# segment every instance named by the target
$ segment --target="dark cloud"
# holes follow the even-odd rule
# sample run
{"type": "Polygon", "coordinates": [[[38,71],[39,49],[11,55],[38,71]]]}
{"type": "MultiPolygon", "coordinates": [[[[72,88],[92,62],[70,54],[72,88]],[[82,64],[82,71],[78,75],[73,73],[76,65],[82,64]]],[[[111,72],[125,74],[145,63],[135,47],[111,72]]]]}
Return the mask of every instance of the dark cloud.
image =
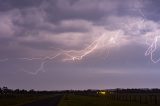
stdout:
{"type": "Polygon", "coordinates": [[[29,42],[25,41],[27,42],[20,42],[19,44],[24,46],[27,47],[34,49],[47,50],[52,50],[56,49],[56,47],[60,46],[60,45],[50,42],[45,41],[47,42],[43,41],[39,41],[29,42]],[[55,48],[51,47],[54,45],[55,48]]]}
{"type": "Polygon", "coordinates": [[[146,4],[146,7],[142,9],[142,10],[144,14],[145,18],[147,18],[151,20],[159,21],[159,17],[160,18],[158,14],[160,10],[159,6],[158,5],[160,2],[158,1],[149,0],[146,4]]]}
{"type": "Polygon", "coordinates": [[[153,87],[158,86],[159,64],[160,63],[154,64],[149,60],[151,56],[145,57],[144,53],[147,49],[148,45],[146,47],[145,42],[147,34],[150,35],[160,32],[158,20],[159,20],[159,1],[141,0],[66,0],[0,0],[0,79],[0,85],[5,85],[14,88],[24,88],[31,89],[29,88],[42,89],[79,89],[115,87],[153,87]],[[43,59],[29,60],[24,60],[19,58],[36,58],[39,56],[46,57],[51,56],[55,56],[56,53],[60,53],[65,50],[77,51],[68,55],[76,55],[81,56],[83,50],[88,50],[89,45],[98,38],[101,34],[105,34],[104,39],[101,39],[102,42],[98,43],[98,49],[87,55],[81,60],[63,62],[64,54],[52,60],[50,60],[44,65],[45,71],[41,69],[37,75],[30,75],[29,72],[35,72],[39,69],[43,59]],[[119,31],[123,33],[119,33],[120,38],[114,42],[114,34],[119,31]],[[144,24],[148,27],[140,27],[141,19],[145,19],[144,24]],[[152,80],[156,83],[154,84],[150,81],[152,80]],[[114,43],[118,44],[115,47],[114,43]],[[108,56],[108,50],[110,51],[108,56]]]}
{"type": "Polygon", "coordinates": [[[36,7],[40,5],[44,0],[33,0],[35,1],[31,0],[0,0],[1,4],[0,2],[0,11],[7,11],[15,9],[23,9],[32,7],[36,7]]]}

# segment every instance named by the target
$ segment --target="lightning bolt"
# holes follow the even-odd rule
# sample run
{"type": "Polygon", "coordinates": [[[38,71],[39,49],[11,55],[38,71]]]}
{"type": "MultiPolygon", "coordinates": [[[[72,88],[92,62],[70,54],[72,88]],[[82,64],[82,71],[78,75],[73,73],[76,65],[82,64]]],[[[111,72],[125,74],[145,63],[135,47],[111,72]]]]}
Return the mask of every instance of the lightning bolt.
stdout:
{"type": "MultiPolygon", "coordinates": [[[[160,37],[159,35],[155,34],[155,36],[151,36],[154,38],[150,38],[149,35],[146,40],[146,45],[148,45],[148,47],[146,51],[145,52],[145,56],[150,56],[151,61],[154,63],[158,63],[160,60],[160,58],[156,58],[155,59],[154,54],[157,50],[158,49],[157,44],[160,37]],[[152,42],[150,43],[148,42],[148,38],[149,40],[152,39],[152,42]]],[[[144,25],[145,21],[145,16],[142,10],[143,9],[138,8],[137,9],[140,14],[142,18],[141,22],[140,22],[139,26],[143,25],[144,28],[146,28],[145,23],[144,25]]]]}
{"type": "MultiPolygon", "coordinates": [[[[156,52],[158,48],[157,44],[159,40],[160,36],[156,34],[154,35],[156,36],[151,35],[152,38],[149,37],[151,36],[146,36],[146,44],[148,47],[146,51],[145,52],[145,56],[150,56],[151,61],[154,63],[158,63],[160,60],[160,58],[155,58],[154,55],[155,51],[156,52]],[[152,42],[151,43],[147,41],[152,39],[152,42]]],[[[140,29],[141,28],[146,28],[145,23],[144,25],[145,21],[145,16],[141,8],[134,8],[135,10],[139,12],[139,13],[142,18],[139,22],[137,20],[138,24],[138,28],[140,29]]],[[[137,1],[137,4],[140,4],[140,1],[137,1]]],[[[129,27],[129,25],[126,26],[129,27]]],[[[143,3],[143,0],[142,1],[143,3]]]]}
{"type": "MultiPolygon", "coordinates": [[[[117,34],[112,35],[108,35],[104,33],[98,37],[97,36],[96,40],[92,41],[88,46],[81,50],[67,50],[59,49],[58,53],[54,55],[42,57],[24,58],[17,58],[20,60],[24,60],[28,61],[39,60],[41,61],[40,67],[34,72],[23,71],[28,73],[36,76],[39,72],[45,72],[45,68],[44,68],[47,63],[54,60],[55,59],[61,56],[63,57],[62,60],[63,62],[70,61],[79,61],[96,51],[101,48],[104,48],[108,46],[118,46],[120,38],[121,39],[125,39],[123,35],[123,38],[119,36],[121,32],[119,31],[118,30],[117,34]]],[[[158,49],[157,44],[160,38],[160,36],[154,36],[153,40],[150,44],[146,39],[146,43],[148,47],[146,51],[145,52],[145,56],[150,56],[151,61],[154,63],[156,63],[160,61],[160,58],[156,58],[155,59],[154,54],[157,50],[158,49]]],[[[135,10],[139,12],[139,13],[142,18],[135,23],[128,23],[130,24],[123,23],[127,29],[131,28],[135,25],[137,25],[138,28],[141,29],[145,27],[146,27],[144,23],[145,23],[145,16],[141,8],[135,8],[135,10]]],[[[8,61],[8,58],[4,59],[1,59],[0,62],[3,62],[8,61]]],[[[109,54],[109,51],[108,52],[109,54]]]]}
{"type": "MultiPolygon", "coordinates": [[[[36,75],[40,72],[45,72],[45,67],[44,69],[45,64],[49,61],[45,61],[41,62],[40,66],[35,72],[31,72],[27,71],[24,69],[22,71],[32,75],[36,75]]],[[[28,59],[27,58],[27,60],[28,60],[28,59]]]]}
{"type": "MultiPolygon", "coordinates": [[[[154,54],[158,48],[157,45],[158,40],[160,37],[160,36],[155,36],[152,43],[151,43],[145,53],[145,56],[149,56],[150,54],[151,61],[154,63],[156,63],[160,61],[160,58],[154,58],[154,54]]],[[[148,42],[147,44],[149,44],[148,42]]]]}
{"type": "Polygon", "coordinates": [[[68,61],[74,61],[78,60],[77,61],[81,60],[85,57],[97,50],[97,49],[102,48],[105,46],[107,45],[105,44],[112,45],[116,45],[118,37],[117,36],[120,32],[121,31],[117,32],[117,34],[107,37],[106,34],[103,34],[98,38],[94,41],[88,46],[85,48],[81,50],[64,50],[60,49],[61,51],[55,55],[53,56],[40,57],[34,58],[18,58],[21,60],[31,61],[34,60],[40,60],[42,61],[40,67],[34,72],[30,72],[24,71],[30,74],[35,75],[42,71],[43,73],[44,71],[44,66],[50,61],[51,61],[60,56],[61,56],[65,57],[62,60],[63,62],[68,61]]]}

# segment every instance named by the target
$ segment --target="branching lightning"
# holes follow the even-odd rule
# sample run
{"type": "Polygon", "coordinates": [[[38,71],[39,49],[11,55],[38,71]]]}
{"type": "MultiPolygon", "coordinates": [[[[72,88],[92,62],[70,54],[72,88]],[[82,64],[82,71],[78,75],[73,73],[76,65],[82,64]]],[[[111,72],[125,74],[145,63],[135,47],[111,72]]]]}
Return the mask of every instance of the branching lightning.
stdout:
{"type": "Polygon", "coordinates": [[[62,62],[63,61],[71,61],[82,60],[83,58],[97,50],[97,49],[102,48],[105,46],[107,45],[105,44],[111,45],[115,45],[117,44],[117,40],[120,39],[116,36],[121,32],[118,32],[117,34],[110,36],[109,35],[108,38],[106,34],[103,34],[98,38],[94,41],[88,46],[82,50],[64,50],[60,49],[60,52],[53,56],[49,56],[36,58],[18,58],[21,60],[25,60],[29,61],[36,60],[40,60],[42,61],[40,66],[35,72],[31,72],[25,71],[26,72],[30,74],[31,74],[35,75],[41,71],[45,72],[44,71],[44,67],[46,63],[47,64],[50,61],[55,60],[53,59],[60,57],[58,56],[63,56],[62,62]]]}
{"type": "MultiPolygon", "coordinates": [[[[155,33],[154,36],[152,35],[153,38],[151,38],[148,36],[147,35],[146,41],[146,45],[148,45],[148,47],[145,53],[145,56],[150,56],[151,61],[154,63],[156,63],[160,61],[160,58],[155,58],[154,55],[155,51],[156,52],[158,48],[157,44],[159,40],[160,36],[155,33]],[[147,41],[149,40],[147,39],[151,40],[152,39],[151,43],[147,41]]],[[[142,25],[142,27],[146,28],[145,23],[144,25],[145,21],[145,16],[142,10],[139,8],[138,10],[142,18],[142,21],[141,19],[140,25],[142,25]]]]}
{"type": "MultiPolygon", "coordinates": [[[[102,48],[105,48],[106,50],[106,46],[108,49],[109,47],[118,46],[121,40],[125,39],[123,35],[123,37],[120,36],[121,31],[119,31],[115,34],[109,35],[105,33],[104,33],[98,37],[88,45],[88,46],[81,50],[67,50],[59,49],[58,53],[55,54],[55,55],[40,57],[26,58],[17,58],[20,60],[27,61],[40,60],[41,62],[40,66],[35,72],[31,72],[25,71],[23,72],[26,72],[30,74],[35,75],[39,73],[40,72],[45,72],[44,68],[47,63],[59,57],[62,57],[62,61],[64,62],[69,61],[77,61],[81,60],[87,56],[98,50],[102,48]]],[[[160,58],[156,58],[154,57],[154,53],[156,52],[158,48],[157,44],[160,38],[159,34],[158,36],[154,36],[154,38],[152,38],[151,43],[146,40],[146,43],[148,47],[146,51],[145,52],[145,56],[150,56],[151,61],[154,63],[156,63],[160,61],[160,58]]],[[[131,23],[123,23],[125,28],[126,26],[127,30],[129,30],[134,26],[136,25],[139,28],[137,29],[142,29],[146,27],[145,24],[145,16],[143,12],[140,8],[135,8],[136,11],[138,11],[141,17],[141,19],[139,21],[131,23]]],[[[8,58],[4,58],[6,59],[1,59],[0,62],[5,62],[9,60],[8,58]]]]}
{"type": "MultiPolygon", "coordinates": [[[[158,48],[157,46],[158,40],[159,38],[160,40],[160,36],[155,36],[152,42],[149,46],[145,53],[145,56],[149,56],[150,54],[151,61],[154,63],[156,63],[160,61],[160,58],[154,58],[154,54],[158,48]]],[[[147,44],[149,44],[148,41],[147,44]]]]}

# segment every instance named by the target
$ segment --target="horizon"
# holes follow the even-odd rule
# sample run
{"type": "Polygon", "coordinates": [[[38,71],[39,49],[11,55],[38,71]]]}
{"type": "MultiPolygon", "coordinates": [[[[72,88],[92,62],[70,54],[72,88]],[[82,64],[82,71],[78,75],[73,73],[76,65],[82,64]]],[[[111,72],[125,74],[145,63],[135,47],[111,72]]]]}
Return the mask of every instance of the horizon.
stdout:
{"type": "Polygon", "coordinates": [[[30,89],[25,89],[13,88],[9,88],[5,86],[1,87],[0,86],[0,90],[2,90],[7,89],[15,91],[16,90],[20,90],[33,91],[31,90],[36,91],[54,91],[58,92],[65,91],[104,91],[102,90],[106,91],[105,90],[109,91],[120,90],[156,90],[154,89],[159,90],[160,90],[160,88],[113,88],[99,89],[64,89],[50,90],[40,89],[42,90],[30,89]]]}

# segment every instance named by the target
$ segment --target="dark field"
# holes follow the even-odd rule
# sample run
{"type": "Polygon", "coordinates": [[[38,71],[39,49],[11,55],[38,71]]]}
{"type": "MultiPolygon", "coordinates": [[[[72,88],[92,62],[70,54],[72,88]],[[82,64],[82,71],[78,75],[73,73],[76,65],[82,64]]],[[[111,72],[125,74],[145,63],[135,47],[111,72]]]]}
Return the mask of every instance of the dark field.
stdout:
{"type": "Polygon", "coordinates": [[[108,98],[105,96],[88,96],[72,95],[68,95],[64,96],[64,97],[60,103],[59,106],[160,106],[160,105],[156,104],[153,104],[149,103],[151,104],[142,103],[134,102],[130,102],[122,100],[112,100],[108,98]]]}
{"type": "Polygon", "coordinates": [[[53,96],[49,95],[28,95],[30,96],[24,95],[18,95],[20,96],[15,95],[17,96],[12,97],[14,96],[10,97],[1,97],[0,100],[0,106],[38,106],[36,105],[34,105],[38,103],[38,105],[39,106],[50,106],[52,105],[39,105],[40,104],[45,104],[43,103],[48,104],[54,104],[53,106],[55,106],[56,103],[57,104],[61,97],[61,95],[51,95],[53,96]]]}
{"type": "Polygon", "coordinates": [[[158,89],[122,89],[106,90],[100,91],[102,90],[82,90],[84,91],[79,90],[75,90],[55,91],[36,91],[32,90],[28,91],[22,90],[10,90],[7,88],[3,89],[1,89],[0,100],[0,106],[160,106],[160,90],[158,89]]]}
{"type": "Polygon", "coordinates": [[[26,91],[28,90],[21,90],[17,89],[15,90],[9,89],[6,87],[2,87],[4,88],[0,88],[0,106],[38,106],[36,105],[41,106],[56,106],[60,100],[63,95],[62,96],[62,92],[52,91],[36,91],[32,90],[26,91]]]}
{"type": "Polygon", "coordinates": [[[34,101],[34,102],[23,105],[21,106],[57,106],[62,96],[63,95],[58,95],[51,97],[40,100],[34,101]]]}

